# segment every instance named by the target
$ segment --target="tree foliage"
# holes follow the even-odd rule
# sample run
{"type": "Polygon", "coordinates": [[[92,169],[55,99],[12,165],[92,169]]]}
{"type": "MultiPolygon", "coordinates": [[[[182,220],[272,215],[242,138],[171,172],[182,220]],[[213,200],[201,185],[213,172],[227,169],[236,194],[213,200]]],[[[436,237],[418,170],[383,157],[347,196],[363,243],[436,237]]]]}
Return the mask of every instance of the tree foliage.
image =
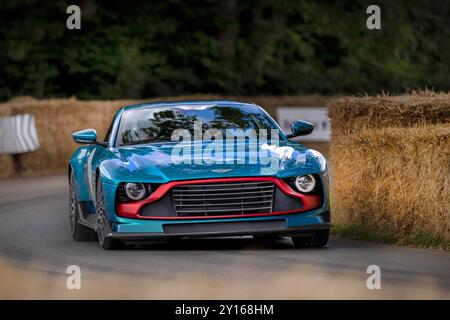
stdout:
{"type": "Polygon", "coordinates": [[[447,0],[439,3],[428,1],[377,1],[381,8],[382,30],[368,30],[366,26],[366,9],[370,2],[361,0],[291,0],[207,0],[123,1],[85,0],[78,3],[81,8],[81,30],[67,30],[66,25],[66,8],[77,1],[9,0],[0,6],[0,100],[16,95],[32,95],[36,97],[76,96],[85,99],[135,98],[196,93],[245,94],[370,93],[385,91],[398,92],[406,88],[429,87],[445,90],[450,88],[450,5],[447,0]]]}

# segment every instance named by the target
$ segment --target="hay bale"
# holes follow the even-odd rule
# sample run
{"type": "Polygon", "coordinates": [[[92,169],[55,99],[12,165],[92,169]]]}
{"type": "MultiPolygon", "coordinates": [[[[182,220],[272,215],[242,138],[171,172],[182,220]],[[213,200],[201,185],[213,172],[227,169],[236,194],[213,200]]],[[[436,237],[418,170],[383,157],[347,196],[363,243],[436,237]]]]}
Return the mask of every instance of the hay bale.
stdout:
{"type": "Polygon", "coordinates": [[[0,179],[9,178],[14,176],[14,167],[13,160],[12,156],[6,155],[0,155],[0,179]]]}
{"type": "Polygon", "coordinates": [[[381,95],[373,97],[369,96],[355,97],[348,97],[332,100],[329,104],[329,115],[331,119],[332,129],[332,139],[338,138],[342,135],[360,131],[370,128],[397,127],[408,127],[420,124],[429,124],[446,123],[450,122],[450,93],[438,93],[431,91],[415,91],[408,94],[397,96],[381,95]]]}
{"type": "MultiPolygon", "coordinates": [[[[343,226],[350,226],[354,225],[365,226],[367,230],[377,231],[388,234],[400,243],[408,243],[423,236],[438,239],[441,246],[447,247],[450,242],[450,123],[445,124],[423,124],[406,127],[389,127],[355,131],[345,135],[340,132],[333,137],[331,148],[331,163],[333,179],[332,191],[334,222],[343,226]]],[[[431,114],[446,114],[444,108],[440,106],[431,108],[431,114]]],[[[357,112],[357,115],[366,119],[374,119],[372,113],[364,116],[357,112]]],[[[332,121],[344,118],[334,113],[332,121]]],[[[428,113],[421,111],[422,116],[431,119],[428,113]]],[[[411,108],[403,107],[404,112],[413,112],[411,108]]],[[[379,124],[388,122],[376,117],[379,124]]],[[[375,101],[365,98],[371,105],[375,101]]],[[[398,114],[398,109],[394,114],[394,119],[398,114]]],[[[400,97],[394,101],[403,101],[400,97]]],[[[376,107],[379,111],[383,107],[376,107]]],[[[384,114],[383,119],[388,117],[384,114]]],[[[357,102],[361,101],[358,97],[357,102]]]]}

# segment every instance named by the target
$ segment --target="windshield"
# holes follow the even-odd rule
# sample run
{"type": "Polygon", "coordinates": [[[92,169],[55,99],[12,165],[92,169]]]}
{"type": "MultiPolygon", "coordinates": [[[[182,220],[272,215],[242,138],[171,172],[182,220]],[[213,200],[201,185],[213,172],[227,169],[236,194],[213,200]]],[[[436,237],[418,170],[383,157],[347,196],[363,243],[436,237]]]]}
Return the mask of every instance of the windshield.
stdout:
{"type": "Polygon", "coordinates": [[[262,128],[267,130],[269,140],[272,129],[278,130],[276,124],[257,106],[193,106],[156,107],[128,110],[123,113],[117,135],[116,145],[118,146],[166,141],[172,141],[172,135],[175,130],[180,129],[184,129],[188,130],[194,140],[203,139],[194,133],[194,123],[198,129],[201,127],[203,137],[207,130],[214,129],[225,137],[228,129],[237,130],[241,129],[245,131],[249,129],[255,129],[257,136],[262,128]]]}

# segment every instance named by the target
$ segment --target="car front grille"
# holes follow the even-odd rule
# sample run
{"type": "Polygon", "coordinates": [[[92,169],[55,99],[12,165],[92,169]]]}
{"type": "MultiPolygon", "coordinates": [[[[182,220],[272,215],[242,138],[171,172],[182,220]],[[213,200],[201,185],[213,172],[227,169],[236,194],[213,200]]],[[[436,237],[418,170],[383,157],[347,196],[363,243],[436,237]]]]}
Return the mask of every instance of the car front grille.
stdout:
{"type": "Polygon", "coordinates": [[[176,214],[181,217],[198,216],[215,216],[242,215],[260,213],[272,213],[274,189],[274,182],[260,181],[248,181],[246,182],[230,182],[199,184],[185,185],[176,186],[172,190],[172,196],[176,214]]]}

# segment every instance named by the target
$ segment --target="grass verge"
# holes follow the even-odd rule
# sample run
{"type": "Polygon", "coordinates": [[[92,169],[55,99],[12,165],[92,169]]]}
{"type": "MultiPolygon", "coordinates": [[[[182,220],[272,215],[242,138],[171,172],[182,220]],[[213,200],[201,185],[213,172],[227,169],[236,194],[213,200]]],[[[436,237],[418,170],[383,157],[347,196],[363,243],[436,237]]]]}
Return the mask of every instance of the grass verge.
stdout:
{"type": "Polygon", "coordinates": [[[441,249],[446,250],[450,250],[450,241],[443,238],[430,235],[425,232],[409,235],[411,236],[400,236],[397,234],[385,229],[374,229],[373,226],[369,226],[361,224],[346,225],[334,224],[331,230],[331,234],[341,237],[357,240],[363,240],[372,241],[378,243],[400,245],[410,245],[416,247],[441,249]]]}

